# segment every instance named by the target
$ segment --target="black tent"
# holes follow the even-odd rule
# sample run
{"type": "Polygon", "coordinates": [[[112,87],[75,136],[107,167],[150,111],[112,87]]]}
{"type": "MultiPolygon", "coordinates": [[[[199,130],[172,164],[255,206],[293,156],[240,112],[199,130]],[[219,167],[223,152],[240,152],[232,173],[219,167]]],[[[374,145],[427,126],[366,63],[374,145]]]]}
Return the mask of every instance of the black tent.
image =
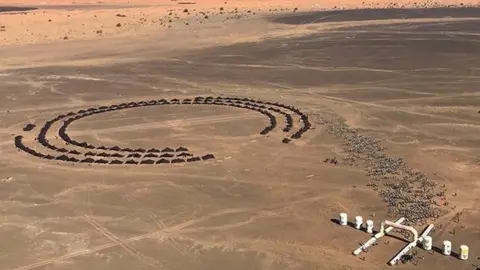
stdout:
{"type": "Polygon", "coordinates": [[[61,155],[59,156],[58,156],[54,159],[57,160],[68,161],[69,157],[65,155],[61,155]]]}
{"type": "Polygon", "coordinates": [[[292,125],[287,124],[283,129],[283,132],[289,132],[291,130],[292,126],[292,125]]]}
{"type": "Polygon", "coordinates": [[[109,149],[110,150],[115,151],[119,151],[122,149],[118,146],[114,146],[109,149]]]}
{"type": "Polygon", "coordinates": [[[162,158],[170,158],[174,157],[174,155],[169,153],[165,153],[159,156],[162,158]]]}
{"type": "Polygon", "coordinates": [[[146,151],[149,153],[158,153],[162,152],[158,149],[152,148],[146,151]]]}
{"type": "Polygon", "coordinates": [[[187,161],[188,162],[194,162],[199,161],[202,159],[199,157],[190,157],[192,158],[188,158],[187,161]]]}
{"type": "Polygon", "coordinates": [[[128,160],[124,163],[127,164],[138,164],[138,161],[130,159],[131,160],[128,160]]]}
{"type": "Polygon", "coordinates": [[[99,159],[95,161],[95,163],[102,164],[108,164],[108,161],[104,159],[99,159]]]}
{"type": "Polygon", "coordinates": [[[70,157],[70,159],[69,157],[67,161],[72,162],[78,162],[79,160],[78,159],[74,157],[70,157]]]}
{"type": "Polygon", "coordinates": [[[80,161],[82,163],[92,163],[96,161],[92,158],[86,158],[80,161]]]}
{"type": "Polygon", "coordinates": [[[115,153],[111,155],[111,157],[120,158],[124,157],[124,156],[118,153],[115,153]]]}
{"type": "Polygon", "coordinates": [[[56,150],[55,151],[59,149],[57,147],[53,145],[49,145],[47,140],[46,145],[47,147],[52,150],[56,150]]]}
{"type": "Polygon", "coordinates": [[[86,142],[81,142],[76,144],[78,145],[78,146],[86,148],[88,145],[86,142]]]}
{"type": "Polygon", "coordinates": [[[206,160],[213,159],[216,157],[212,154],[205,154],[207,155],[202,156],[202,160],[206,160]]]}
{"type": "Polygon", "coordinates": [[[41,158],[43,158],[45,155],[41,153],[34,151],[33,155],[36,157],[41,158]]]}
{"type": "Polygon", "coordinates": [[[19,135],[17,135],[14,140],[15,142],[15,146],[19,148],[22,148],[23,144],[22,142],[23,136],[19,135]]]}
{"type": "Polygon", "coordinates": [[[183,159],[177,158],[175,159],[174,159],[170,162],[173,163],[182,163],[186,161],[183,159]]]}
{"type": "Polygon", "coordinates": [[[289,114],[285,114],[287,121],[286,119],[287,123],[292,124],[293,124],[293,117],[289,114]]]}
{"type": "Polygon", "coordinates": [[[124,163],[120,160],[115,160],[117,159],[113,160],[109,163],[112,164],[122,164],[124,163]]]}
{"type": "Polygon", "coordinates": [[[150,158],[158,158],[158,156],[154,154],[150,153],[148,154],[147,154],[143,157],[150,158]]]}
{"type": "Polygon", "coordinates": [[[161,151],[163,153],[174,152],[174,149],[167,147],[165,148],[161,151]]]}
{"type": "Polygon", "coordinates": [[[162,159],[164,158],[157,160],[156,164],[165,164],[170,163],[170,161],[166,159],[162,159]]]}
{"type": "Polygon", "coordinates": [[[299,131],[297,131],[297,132],[290,136],[290,138],[295,139],[300,139],[301,138],[301,134],[303,134],[299,131]]]}
{"type": "Polygon", "coordinates": [[[271,130],[271,128],[269,127],[267,127],[263,129],[260,133],[261,135],[265,135],[269,133],[271,130]]]}
{"type": "Polygon", "coordinates": [[[36,126],[36,125],[29,123],[31,124],[27,124],[23,129],[23,131],[29,131],[33,130],[36,126]]]}
{"type": "Polygon", "coordinates": [[[190,151],[186,148],[181,146],[176,149],[175,148],[175,152],[185,152],[190,151]]]}
{"type": "Polygon", "coordinates": [[[140,164],[155,164],[155,161],[151,159],[145,159],[147,160],[142,160],[140,164]]]}

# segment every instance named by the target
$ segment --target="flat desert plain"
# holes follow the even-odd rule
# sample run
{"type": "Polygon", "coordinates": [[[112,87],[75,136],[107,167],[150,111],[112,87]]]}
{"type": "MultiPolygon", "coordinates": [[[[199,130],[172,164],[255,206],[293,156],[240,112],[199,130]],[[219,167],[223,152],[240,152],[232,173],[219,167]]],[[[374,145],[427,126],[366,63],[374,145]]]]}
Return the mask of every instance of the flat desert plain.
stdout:
{"type": "Polygon", "coordinates": [[[0,179],[0,269],[20,270],[147,269],[239,269],[391,269],[387,262],[412,239],[405,231],[395,230],[357,257],[351,253],[372,236],[351,226],[355,216],[373,220],[377,232],[382,221],[403,218],[420,233],[429,224],[434,224],[432,251],[425,251],[420,244],[394,268],[399,269],[478,269],[480,260],[480,10],[474,2],[431,2],[287,1],[165,1],[158,3],[143,1],[97,3],[58,1],[20,3],[8,0],[0,10],[0,179]],[[452,255],[442,255],[443,240],[452,241],[452,255]],[[350,226],[340,226],[337,219],[342,211],[348,214],[350,226]],[[469,246],[468,260],[459,260],[460,244],[469,246]]]}

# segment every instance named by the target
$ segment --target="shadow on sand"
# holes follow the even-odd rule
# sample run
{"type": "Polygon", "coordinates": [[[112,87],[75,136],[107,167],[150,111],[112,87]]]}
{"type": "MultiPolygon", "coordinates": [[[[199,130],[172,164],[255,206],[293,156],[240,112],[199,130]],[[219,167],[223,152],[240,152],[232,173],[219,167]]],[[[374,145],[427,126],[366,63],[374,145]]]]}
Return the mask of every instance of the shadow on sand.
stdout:
{"type": "Polygon", "coordinates": [[[274,16],[269,19],[273,22],[292,25],[296,25],[331,22],[355,21],[378,20],[394,19],[435,18],[444,18],[448,17],[455,18],[463,18],[480,17],[480,8],[473,7],[457,8],[445,8],[425,8],[405,9],[401,8],[383,9],[366,9],[344,10],[338,10],[311,12],[296,13],[288,15],[278,16],[274,16]]]}
{"type": "Polygon", "coordinates": [[[22,12],[27,11],[36,10],[39,8],[31,7],[25,7],[7,6],[0,6],[0,13],[5,12],[22,12]]]}

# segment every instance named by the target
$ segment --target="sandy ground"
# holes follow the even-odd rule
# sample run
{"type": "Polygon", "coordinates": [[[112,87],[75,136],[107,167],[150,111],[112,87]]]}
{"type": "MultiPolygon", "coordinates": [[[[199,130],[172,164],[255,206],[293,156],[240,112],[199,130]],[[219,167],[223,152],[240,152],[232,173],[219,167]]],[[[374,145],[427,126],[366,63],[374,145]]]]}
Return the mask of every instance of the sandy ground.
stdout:
{"type": "Polygon", "coordinates": [[[417,249],[416,261],[395,267],[401,269],[475,269],[480,253],[480,183],[480,118],[479,36],[480,10],[465,7],[475,2],[448,2],[441,5],[459,5],[461,9],[436,9],[340,10],[344,8],[440,6],[440,3],[376,2],[290,1],[196,1],[195,5],[171,1],[154,5],[145,1],[91,3],[56,1],[35,2],[2,1],[2,5],[40,7],[34,11],[0,13],[0,92],[1,180],[0,269],[374,269],[388,269],[386,262],[408,241],[397,232],[357,258],[350,253],[370,237],[367,233],[335,224],[339,211],[375,220],[376,229],[384,218],[428,216],[411,222],[420,232],[429,221],[435,224],[433,253],[417,249]],[[215,159],[175,164],[122,164],[129,160],[160,160],[163,153],[124,153],[101,146],[138,149],[188,148],[163,157],[170,162],[181,151],[187,158],[213,154],[215,159]],[[45,155],[100,159],[101,152],[105,161],[121,160],[121,164],[95,164],[45,159],[45,155]],[[216,106],[201,104],[165,105],[161,99],[193,102],[196,96],[222,97],[216,106]],[[470,246],[470,260],[462,261],[455,258],[461,243],[470,246]],[[453,257],[439,254],[443,239],[453,241],[453,257]],[[143,101],[156,101],[150,106],[123,108],[111,105],[143,101]],[[16,148],[15,143],[20,135],[22,145],[44,156],[43,160],[16,148]],[[269,110],[277,126],[264,135],[259,132],[272,125],[271,118],[252,109],[269,110]],[[228,105],[227,97],[247,97],[241,108],[228,105]],[[408,200],[409,194],[420,200],[430,193],[428,208],[408,200]],[[301,115],[306,115],[311,126],[298,138],[291,137],[306,124],[301,115]],[[431,180],[412,182],[405,177],[422,173],[431,180]],[[403,196],[388,195],[385,202],[385,193],[401,189],[403,196]],[[74,142],[86,142],[96,148],[88,149],[74,142]],[[62,131],[64,121],[79,116],[62,131]],[[280,104],[298,107],[297,113],[280,104]],[[53,123],[47,132],[40,130],[48,123],[53,123]],[[292,116],[292,128],[288,130],[288,115],[292,116]],[[380,149],[373,136],[387,149],[380,149]],[[334,158],[339,163],[323,162],[334,158]],[[73,141],[66,143],[64,133],[73,141]]]}
{"type": "MultiPolygon", "coordinates": [[[[221,1],[217,0],[199,1],[164,1],[153,3],[149,1],[132,1],[128,3],[116,1],[103,1],[101,6],[96,2],[68,1],[55,0],[42,2],[30,1],[23,1],[20,6],[27,7],[37,7],[42,9],[29,12],[16,12],[12,15],[3,14],[0,19],[0,46],[51,42],[61,40],[88,40],[117,36],[124,37],[157,34],[168,28],[173,28],[180,32],[189,29],[188,25],[212,23],[219,21],[224,22],[262,16],[266,14],[277,14],[281,12],[292,12],[295,8],[299,11],[307,11],[327,9],[397,7],[415,7],[440,6],[437,2],[431,2],[423,3],[412,1],[382,2],[363,1],[360,5],[357,0],[351,0],[339,2],[331,0],[318,2],[310,0],[296,1],[279,0],[255,1],[221,1]],[[182,3],[196,3],[194,4],[180,4],[182,3]]],[[[461,6],[474,5],[475,1],[468,2],[462,1],[451,1],[446,4],[461,6]]],[[[18,2],[8,0],[1,3],[6,6],[19,6],[18,2]]]]}

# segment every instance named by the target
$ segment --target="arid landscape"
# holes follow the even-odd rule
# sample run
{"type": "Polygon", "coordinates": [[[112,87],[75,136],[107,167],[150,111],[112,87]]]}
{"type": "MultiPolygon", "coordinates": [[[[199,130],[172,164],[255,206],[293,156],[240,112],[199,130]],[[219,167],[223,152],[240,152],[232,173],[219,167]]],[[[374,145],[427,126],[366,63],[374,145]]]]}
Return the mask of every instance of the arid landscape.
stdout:
{"type": "Polygon", "coordinates": [[[0,178],[0,269],[18,270],[149,269],[187,270],[198,269],[266,270],[303,269],[480,269],[480,20],[480,3],[452,1],[398,2],[283,0],[249,1],[162,1],[156,4],[145,0],[92,2],[52,0],[46,2],[5,0],[0,6],[0,132],[1,139],[0,178]],[[421,233],[427,224],[434,224],[432,251],[425,251],[420,244],[395,267],[386,263],[409,242],[409,237],[396,229],[357,257],[351,253],[372,235],[338,223],[339,213],[347,213],[352,224],[356,215],[373,220],[377,232],[382,221],[402,218],[421,233]],[[452,241],[452,256],[442,255],[443,240],[452,241]],[[469,246],[469,259],[458,259],[460,244],[469,246]]]}

